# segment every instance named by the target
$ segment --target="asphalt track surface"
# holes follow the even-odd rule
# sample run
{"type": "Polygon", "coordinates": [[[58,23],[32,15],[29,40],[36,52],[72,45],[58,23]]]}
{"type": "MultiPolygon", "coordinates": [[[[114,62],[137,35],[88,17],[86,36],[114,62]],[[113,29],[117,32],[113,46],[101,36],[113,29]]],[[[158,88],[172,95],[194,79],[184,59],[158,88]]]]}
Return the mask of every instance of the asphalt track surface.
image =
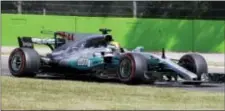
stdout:
{"type": "MultiPolygon", "coordinates": [[[[172,88],[180,88],[192,91],[194,90],[201,91],[219,92],[224,92],[225,90],[225,84],[223,83],[204,83],[200,86],[187,85],[183,85],[178,83],[158,82],[152,87],[172,88]]],[[[1,76],[11,76],[8,67],[8,56],[6,55],[2,55],[1,58],[1,76]]],[[[218,67],[209,67],[209,72],[212,73],[224,73],[224,67],[220,68],[222,67],[216,68],[218,67]]],[[[52,77],[52,76],[41,75],[43,76],[38,76],[37,79],[53,79],[55,80],[60,79],[60,80],[65,78],[52,77]]],[[[116,82],[117,84],[117,81],[112,81],[108,80],[106,81],[102,81],[100,82],[114,83],[116,82]]],[[[76,80],[89,81],[82,78],[78,79],[76,80]]]]}

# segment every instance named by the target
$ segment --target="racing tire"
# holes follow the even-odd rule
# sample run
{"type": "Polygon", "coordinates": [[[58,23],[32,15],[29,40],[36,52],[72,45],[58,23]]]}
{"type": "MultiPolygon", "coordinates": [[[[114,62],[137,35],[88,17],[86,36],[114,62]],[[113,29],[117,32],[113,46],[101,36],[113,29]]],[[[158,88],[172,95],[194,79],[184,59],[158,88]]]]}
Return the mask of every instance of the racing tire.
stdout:
{"type": "Polygon", "coordinates": [[[202,74],[207,74],[208,72],[208,68],[207,63],[203,56],[199,55],[200,54],[196,54],[192,53],[194,54],[187,54],[181,57],[178,63],[179,64],[186,69],[196,74],[197,76],[197,80],[201,80],[202,74]]]}
{"type": "Polygon", "coordinates": [[[11,53],[9,57],[8,64],[9,69],[12,75],[16,77],[34,77],[38,71],[40,67],[40,56],[34,49],[28,48],[15,48],[11,53]]]}
{"type": "Polygon", "coordinates": [[[145,82],[145,78],[144,74],[146,70],[147,72],[147,62],[146,58],[142,55],[137,53],[128,53],[124,55],[123,54],[120,60],[120,62],[118,70],[118,77],[121,82],[127,84],[139,84],[143,82],[145,82]]]}

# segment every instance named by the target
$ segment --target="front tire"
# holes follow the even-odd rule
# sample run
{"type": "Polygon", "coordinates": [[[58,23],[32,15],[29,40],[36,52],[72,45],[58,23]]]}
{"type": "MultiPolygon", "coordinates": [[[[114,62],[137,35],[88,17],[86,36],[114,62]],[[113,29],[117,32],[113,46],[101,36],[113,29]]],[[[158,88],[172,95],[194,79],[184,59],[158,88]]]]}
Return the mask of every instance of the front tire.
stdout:
{"type": "Polygon", "coordinates": [[[200,54],[196,54],[192,53],[194,54],[187,54],[181,57],[178,64],[182,65],[181,66],[194,73],[197,75],[197,80],[202,80],[202,74],[207,74],[208,72],[208,68],[207,63],[203,56],[199,55],[200,54]]]}
{"type": "Polygon", "coordinates": [[[138,84],[145,81],[145,79],[144,74],[146,70],[147,72],[147,62],[146,58],[142,55],[137,53],[128,53],[124,55],[121,58],[118,70],[118,77],[121,82],[128,84],[138,84]]]}
{"type": "Polygon", "coordinates": [[[11,53],[9,57],[8,64],[9,69],[12,75],[16,77],[34,77],[38,71],[40,67],[40,57],[38,53],[33,49],[27,48],[15,48],[11,53]]]}

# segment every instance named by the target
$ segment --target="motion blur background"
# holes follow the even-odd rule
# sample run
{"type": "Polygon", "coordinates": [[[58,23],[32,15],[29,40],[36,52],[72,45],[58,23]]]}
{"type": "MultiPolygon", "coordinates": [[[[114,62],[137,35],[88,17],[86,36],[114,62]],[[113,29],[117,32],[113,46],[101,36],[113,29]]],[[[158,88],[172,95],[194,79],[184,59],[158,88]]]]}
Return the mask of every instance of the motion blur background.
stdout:
{"type": "Polygon", "coordinates": [[[173,1],[175,2],[169,1],[84,1],[45,1],[3,1],[2,4],[2,13],[9,13],[36,14],[54,15],[89,16],[102,16],[107,17],[105,16],[116,17],[129,17],[148,18],[152,17],[163,18],[175,18],[210,19],[225,19],[225,2],[221,1],[191,1],[193,2],[187,1],[173,1]]]}
{"type": "Polygon", "coordinates": [[[98,32],[98,28],[105,26],[112,29],[114,34],[119,42],[128,48],[134,48],[139,44],[145,46],[149,50],[157,51],[164,47],[171,51],[187,51],[210,52],[224,52],[224,36],[225,2],[221,1],[155,1],[3,1],[1,2],[3,21],[3,36],[3,45],[13,45],[17,41],[9,43],[8,38],[25,35],[36,36],[40,36],[40,34],[26,32],[26,28],[41,31],[40,27],[51,30],[61,30],[77,32],[98,32]],[[50,28],[47,18],[48,14],[50,16],[54,15],[55,19],[63,20],[62,17],[66,18],[73,17],[74,21],[69,23],[65,20],[63,21],[68,24],[76,24],[71,28],[66,28],[58,22],[51,23],[60,28],[50,28]],[[21,16],[25,15],[33,16],[33,18],[39,18],[43,21],[34,20],[38,22],[46,21],[45,24],[35,24],[36,26],[31,25],[29,21],[35,21],[27,16],[21,16]],[[22,22],[15,22],[19,16],[20,21],[22,17],[25,22],[26,20],[26,25],[22,25],[19,29],[8,25],[12,24],[22,24],[22,22]],[[18,35],[10,35],[8,31],[9,29],[20,30],[20,32],[14,32],[18,35]],[[92,20],[86,18],[91,16],[92,20]],[[87,23],[91,28],[86,27],[87,23]],[[146,42],[146,40],[151,42],[146,42]]]}

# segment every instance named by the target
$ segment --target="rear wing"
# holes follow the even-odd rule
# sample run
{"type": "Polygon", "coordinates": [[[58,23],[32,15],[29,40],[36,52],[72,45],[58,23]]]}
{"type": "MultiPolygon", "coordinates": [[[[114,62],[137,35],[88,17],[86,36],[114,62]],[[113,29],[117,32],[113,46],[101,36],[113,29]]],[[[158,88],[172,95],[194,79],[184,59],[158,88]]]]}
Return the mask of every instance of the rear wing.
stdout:
{"type": "Polygon", "coordinates": [[[19,46],[19,47],[23,47],[32,48],[34,47],[32,40],[32,38],[30,37],[19,37],[17,38],[19,46]]]}
{"type": "MultiPolygon", "coordinates": [[[[41,39],[38,37],[26,37],[22,36],[24,37],[19,37],[17,38],[19,46],[19,47],[34,48],[34,44],[37,44],[46,45],[52,50],[54,50],[55,40],[56,39],[41,39]]],[[[65,40],[63,39],[59,39],[57,40],[58,46],[59,46],[65,43],[65,40]]]]}
{"type": "Polygon", "coordinates": [[[42,34],[50,34],[52,35],[53,33],[53,37],[49,37],[44,39],[45,38],[37,37],[29,37],[27,36],[17,37],[18,43],[20,48],[21,47],[34,48],[34,44],[39,44],[46,45],[52,50],[53,50],[58,47],[64,44],[69,41],[74,41],[75,39],[74,33],[59,31],[55,32],[49,31],[41,31],[42,34]]]}

